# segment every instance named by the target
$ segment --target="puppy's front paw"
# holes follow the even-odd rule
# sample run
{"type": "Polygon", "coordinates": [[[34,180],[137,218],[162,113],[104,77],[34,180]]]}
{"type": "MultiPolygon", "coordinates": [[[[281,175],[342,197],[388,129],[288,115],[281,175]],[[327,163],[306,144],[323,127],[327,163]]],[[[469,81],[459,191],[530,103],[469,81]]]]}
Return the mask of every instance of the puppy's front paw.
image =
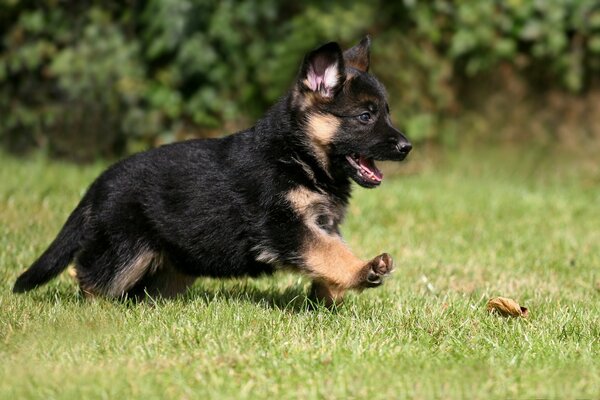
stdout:
{"type": "Polygon", "coordinates": [[[384,279],[393,269],[393,260],[391,256],[387,253],[383,253],[373,259],[367,263],[366,267],[366,271],[365,278],[363,282],[363,287],[368,288],[376,287],[382,284],[384,279]]]}

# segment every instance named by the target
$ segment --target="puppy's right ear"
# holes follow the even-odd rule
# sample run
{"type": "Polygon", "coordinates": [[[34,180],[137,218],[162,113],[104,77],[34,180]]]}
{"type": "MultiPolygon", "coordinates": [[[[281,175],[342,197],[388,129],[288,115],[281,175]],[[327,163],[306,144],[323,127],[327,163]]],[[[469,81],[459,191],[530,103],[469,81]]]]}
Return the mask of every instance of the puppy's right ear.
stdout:
{"type": "Polygon", "coordinates": [[[343,53],[339,45],[333,41],[312,51],[305,56],[301,69],[298,82],[302,89],[316,93],[326,99],[332,98],[337,90],[343,83],[345,79],[344,64],[343,53]]]}

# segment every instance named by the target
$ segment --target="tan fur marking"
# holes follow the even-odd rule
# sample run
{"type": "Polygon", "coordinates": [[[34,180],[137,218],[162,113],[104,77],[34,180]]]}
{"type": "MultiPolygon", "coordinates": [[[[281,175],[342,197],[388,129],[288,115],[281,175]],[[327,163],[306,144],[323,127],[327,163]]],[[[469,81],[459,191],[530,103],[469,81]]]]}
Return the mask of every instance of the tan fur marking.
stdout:
{"type": "Polygon", "coordinates": [[[308,79],[306,78],[302,80],[302,84],[307,88],[310,88],[310,84],[308,79]]]}
{"type": "Polygon", "coordinates": [[[308,244],[307,249],[304,254],[305,261],[312,275],[319,278],[323,279],[328,283],[340,289],[349,289],[355,287],[359,280],[358,278],[366,263],[355,256],[349,249],[339,236],[334,236],[323,234],[313,237],[312,241],[308,244]]]}
{"type": "Polygon", "coordinates": [[[287,196],[288,201],[290,202],[294,209],[304,220],[307,225],[315,225],[315,209],[318,205],[327,203],[327,198],[323,195],[303,187],[299,187],[290,191],[287,196]]]}
{"type": "Polygon", "coordinates": [[[278,255],[273,251],[267,248],[265,248],[261,246],[256,246],[251,250],[259,252],[258,253],[256,257],[256,261],[263,262],[269,264],[278,264],[278,255]]]}
{"type": "Polygon", "coordinates": [[[303,219],[310,232],[304,243],[303,259],[311,275],[341,290],[352,288],[358,283],[358,278],[366,263],[353,255],[339,235],[329,233],[319,227],[316,222],[319,210],[328,206],[328,201],[327,197],[303,187],[299,187],[288,193],[288,200],[294,209],[303,219]]]}
{"type": "Polygon", "coordinates": [[[319,161],[327,172],[329,164],[328,150],[334,136],[339,128],[340,124],[337,118],[331,115],[323,114],[309,114],[307,120],[307,132],[316,155],[319,161]]]}
{"type": "Polygon", "coordinates": [[[107,291],[109,296],[120,296],[133,286],[145,275],[149,272],[152,272],[150,268],[158,268],[161,256],[155,252],[143,248],[130,263],[121,267],[112,280],[110,288],[107,291]]]}
{"type": "Polygon", "coordinates": [[[72,278],[76,280],[77,280],[77,272],[73,265],[70,265],[67,270],[68,275],[72,278]]]}
{"type": "Polygon", "coordinates": [[[314,141],[321,146],[328,146],[331,142],[340,125],[339,120],[334,116],[327,114],[310,114],[308,118],[308,126],[309,134],[314,141]]]}

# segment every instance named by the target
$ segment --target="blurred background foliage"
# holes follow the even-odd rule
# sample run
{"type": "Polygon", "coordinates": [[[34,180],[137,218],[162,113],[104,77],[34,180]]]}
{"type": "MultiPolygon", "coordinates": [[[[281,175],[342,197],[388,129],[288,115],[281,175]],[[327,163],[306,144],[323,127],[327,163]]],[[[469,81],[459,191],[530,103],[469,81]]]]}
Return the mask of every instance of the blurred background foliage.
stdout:
{"type": "Polygon", "coordinates": [[[388,88],[394,121],[416,142],[429,141],[447,145],[464,140],[539,140],[581,144],[600,137],[600,3],[596,0],[517,0],[495,1],[463,0],[342,2],[253,0],[172,0],[124,1],[0,0],[0,143],[12,152],[24,152],[41,147],[51,155],[83,161],[99,157],[110,157],[183,138],[217,136],[250,126],[292,83],[304,53],[321,43],[335,39],[348,48],[368,32],[373,38],[373,71],[388,88]]]}

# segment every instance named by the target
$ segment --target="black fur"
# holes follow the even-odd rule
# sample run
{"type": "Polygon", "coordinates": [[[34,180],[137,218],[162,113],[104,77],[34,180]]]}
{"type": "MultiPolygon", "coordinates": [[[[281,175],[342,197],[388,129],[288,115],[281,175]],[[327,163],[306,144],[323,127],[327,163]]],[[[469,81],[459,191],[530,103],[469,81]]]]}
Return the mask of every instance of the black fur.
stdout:
{"type": "Polygon", "coordinates": [[[307,269],[303,253],[308,231],[304,220],[290,205],[285,195],[298,186],[327,197],[327,204],[316,210],[318,228],[337,236],[351,192],[351,178],[366,187],[377,186],[377,182],[365,180],[349,162],[346,155],[361,155],[366,158],[400,160],[409,152],[411,146],[403,135],[391,126],[383,86],[367,72],[369,40],[343,54],[336,43],[330,43],[310,53],[303,62],[297,84],[252,128],[220,139],[192,140],[168,145],[134,155],[112,166],[96,179],[49,248],[15,283],[14,292],[24,292],[49,281],[74,260],[78,280],[85,291],[111,296],[131,294],[150,289],[160,279],[170,280],[169,275],[227,277],[270,273],[283,266],[292,266],[301,271],[307,269]],[[309,131],[308,121],[325,115],[335,119],[335,133],[324,146],[326,158],[315,150],[315,140],[309,131]],[[306,78],[311,70],[320,77],[328,66],[338,66],[337,81],[322,82],[311,88],[306,78]],[[367,111],[372,116],[368,122],[361,121],[359,115],[367,111]],[[355,69],[352,63],[364,53],[362,58],[355,69]]]}

